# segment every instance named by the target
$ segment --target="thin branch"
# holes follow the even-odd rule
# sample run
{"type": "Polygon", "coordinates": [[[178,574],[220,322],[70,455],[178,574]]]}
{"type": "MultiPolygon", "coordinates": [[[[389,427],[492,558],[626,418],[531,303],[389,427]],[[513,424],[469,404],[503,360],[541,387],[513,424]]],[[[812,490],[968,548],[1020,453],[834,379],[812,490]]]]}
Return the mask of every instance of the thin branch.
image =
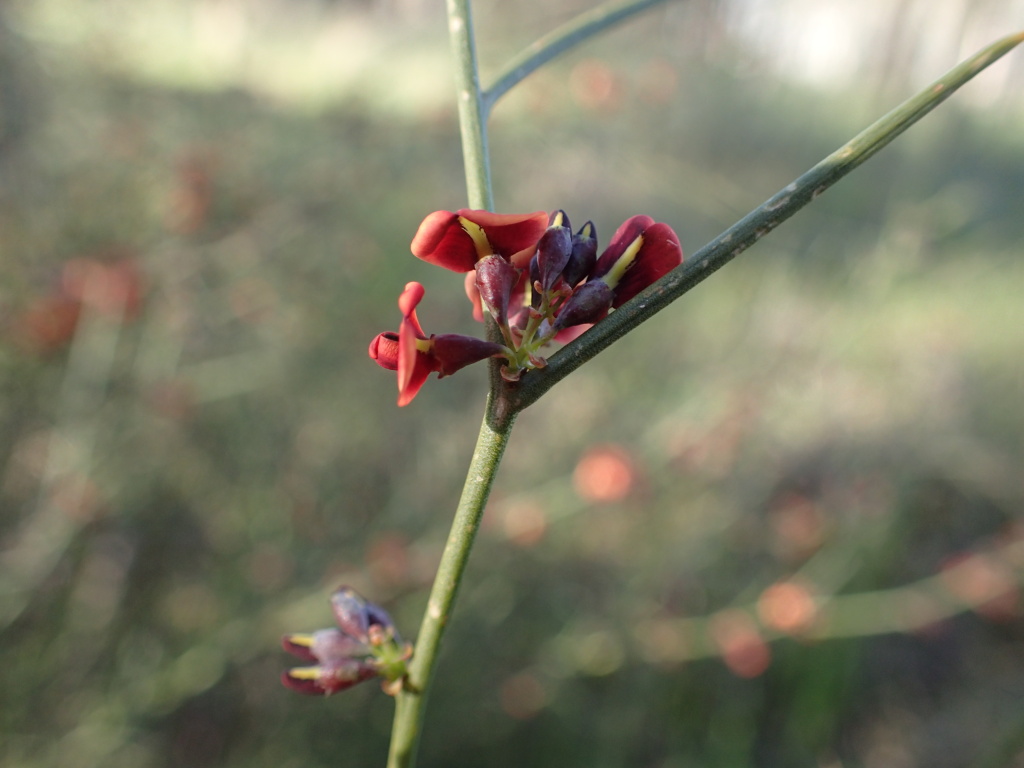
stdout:
{"type": "Polygon", "coordinates": [[[1024,41],[1024,31],[995,42],[883,117],[776,194],[697,252],[680,266],[639,294],[550,358],[547,368],[528,372],[518,384],[508,386],[510,399],[517,410],[527,407],[567,375],[681,296],[744,251],[880,150],[988,66],[1024,41]]]}
{"type": "Polygon", "coordinates": [[[417,745],[423,722],[429,689],[437,662],[441,639],[449,621],[456,596],[486,504],[489,493],[514,423],[515,414],[503,413],[499,404],[491,397],[467,475],[463,491],[441,559],[422,621],[406,682],[397,697],[388,768],[411,768],[415,762],[417,745]]]}
{"type": "Polygon", "coordinates": [[[494,206],[491,180],[484,99],[481,91],[474,38],[470,0],[447,0],[447,6],[450,40],[455,67],[457,99],[469,208],[493,210],[494,206]]]}
{"type": "Polygon", "coordinates": [[[580,15],[537,40],[507,64],[497,76],[494,83],[482,94],[484,108],[487,114],[496,102],[514,86],[540,67],[578,44],[621,21],[667,0],[616,0],[601,5],[580,15]]]}
{"type": "MultiPolygon", "coordinates": [[[[410,768],[414,767],[430,687],[436,666],[441,640],[450,618],[458,590],[487,501],[515,420],[516,412],[508,410],[506,400],[498,395],[500,378],[492,364],[492,380],[487,408],[446,545],[441,558],[421,624],[408,674],[397,696],[387,768],[410,768]]],[[[477,65],[470,4],[469,0],[446,0],[453,57],[456,64],[456,85],[469,207],[494,210],[485,119],[477,65]]],[[[489,333],[493,336],[496,327],[491,323],[489,333]]]]}

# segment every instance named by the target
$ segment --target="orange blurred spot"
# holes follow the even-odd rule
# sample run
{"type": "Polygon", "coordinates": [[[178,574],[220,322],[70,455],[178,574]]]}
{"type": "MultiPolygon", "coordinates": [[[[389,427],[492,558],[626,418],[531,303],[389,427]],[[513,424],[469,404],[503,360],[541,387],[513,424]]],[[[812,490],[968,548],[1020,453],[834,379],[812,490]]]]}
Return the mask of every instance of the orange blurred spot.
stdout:
{"type": "Polygon", "coordinates": [[[754,678],[764,673],[770,664],[771,654],[769,647],[762,637],[753,619],[746,613],[738,609],[728,609],[717,614],[711,618],[709,631],[712,639],[719,651],[727,667],[736,675],[743,678],[754,678]]]}
{"type": "Polygon", "coordinates": [[[765,626],[787,634],[798,634],[807,630],[813,623],[817,614],[816,602],[810,591],[802,585],[792,582],[781,582],[768,587],[759,598],[757,605],[758,615],[765,626]]]}
{"type": "Polygon", "coordinates": [[[82,474],[73,472],[60,477],[54,484],[51,490],[50,500],[53,505],[69,518],[83,524],[96,519],[104,512],[104,499],[98,486],[88,477],[82,474]]]}
{"type": "Polygon", "coordinates": [[[775,550],[780,557],[787,560],[807,557],[822,545],[824,538],[824,516],[820,507],[815,501],[804,495],[796,493],[787,493],[776,502],[771,510],[770,521],[774,536],[775,550]]]}
{"type": "Polygon", "coordinates": [[[505,507],[502,521],[502,525],[505,536],[514,543],[523,547],[533,546],[540,542],[546,533],[548,525],[547,516],[543,507],[537,502],[528,500],[510,503],[505,507]]]}
{"type": "Polygon", "coordinates": [[[248,558],[248,579],[251,585],[258,591],[266,593],[275,592],[287,584],[292,574],[294,567],[293,561],[281,547],[271,544],[263,544],[255,549],[248,558]]]}
{"type": "Polygon", "coordinates": [[[178,631],[191,632],[210,627],[223,618],[224,612],[216,593],[206,584],[198,582],[170,588],[161,598],[160,611],[165,622],[178,631]]]}
{"type": "Polygon", "coordinates": [[[190,382],[184,380],[168,379],[153,383],[145,393],[145,399],[148,404],[155,412],[168,419],[175,421],[182,421],[190,418],[196,411],[196,398],[194,388],[190,382]]]}
{"type": "Polygon", "coordinates": [[[113,248],[103,252],[104,257],[122,256],[118,261],[105,262],[96,258],[86,257],[71,259],[63,267],[59,284],[46,295],[33,299],[11,324],[13,340],[28,350],[45,354],[62,348],[74,338],[84,306],[106,315],[121,319],[134,319],[138,314],[146,286],[135,259],[124,256],[125,248],[113,248]]]}
{"type": "Polygon", "coordinates": [[[217,163],[208,153],[199,151],[185,153],[179,160],[175,172],[174,186],[171,193],[165,220],[166,227],[172,232],[183,235],[195,234],[205,226],[209,218],[213,199],[214,177],[217,163]]]}
{"type": "Polygon", "coordinates": [[[948,591],[981,614],[994,618],[1004,618],[1015,614],[1018,607],[1019,587],[1012,571],[1006,564],[989,555],[980,553],[957,555],[942,566],[941,580],[948,591]]]}
{"type": "Polygon", "coordinates": [[[571,70],[568,81],[569,94],[577,104],[585,109],[610,111],[620,107],[622,100],[622,89],[616,76],[608,65],[597,59],[590,58],[579,62],[571,70]]]}
{"type": "Polygon", "coordinates": [[[64,294],[106,315],[134,319],[139,313],[145,288],[145,283],[136,261],[130,257],[111,263],[104,263],[92,258],[75,258],[66,263],[62,271],[62,288],[64,294]]]}
{"type": "Polygon", "coordinates": [[[634,630],[634,636],[641,656],[646,662],[671,666],[689,659],[692,649],[692,642],[688,632],[682,628],[678,622],[665,618],[647,620],[637,625],[634,630]]]}
{"type": "Polygon", "coordinates": [[[372,579],[379,585],[392,588],[405,586],[410,580],[411,566],[408,540],[403,534],[390,532],[377,535],[369,544],[366,555],[366,566],[372,579]]]}
{"type": "Polygon", "coordinates": [[[42,354],[54,352],[69,343],[74,336],[81,311],[80,302],[63,295],[51,295],[35,299],[28,306],[13,322],[12,333],[15,342],[27,350],[42,354]]]}
{"type": "Polygon", "coordinates": [[[547,695],[543,685],[533,673],[525,672],[507,678],[502,684],[499,691],[499,700],[503,711],[511,717],[520,720],[532,719],[545,707],[547,695]]]}
{"type": "Polygon", "coordinates": [[[584,454],[574,470],[573,481],[576,492],[582,499],[592,502],[611,502],[623,500],[634,486],[635,473],[632,461],[624,449],[616,445],[595,446],[584,454]]]}

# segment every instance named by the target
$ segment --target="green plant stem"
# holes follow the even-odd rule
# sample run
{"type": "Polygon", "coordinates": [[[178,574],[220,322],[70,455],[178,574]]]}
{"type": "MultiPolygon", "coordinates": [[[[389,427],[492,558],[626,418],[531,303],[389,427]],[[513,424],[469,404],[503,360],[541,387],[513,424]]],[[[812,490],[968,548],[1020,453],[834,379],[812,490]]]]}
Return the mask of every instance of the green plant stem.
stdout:
{"type": "Polygon", "coordinates": [[[485,106],[480,86],[472,22],[470,0],[446,0],[450,40],[455,69],[458,111],[469,207],[476,209],[494,210],[493,195],[491,182],[485,106]]]}
{"type": "Polygon", "coordinates": [[[514,423],[516,413],[505,409],[501,401],[492,396],[480,431],[463,490],[424,614],[405,685],[397,697],[388,766],[392,768],[409,768],[414,765],[417,744],[422,725],[429,688],[437,660],[441,640],[451,614],[459,585],[467,563],[492,484],[514,423]]]}
{"type": "MultiPolygon", "coordinates": [[[[447,626],[491,488],[515,420],[516,412],[508,410],[507,401],[499,396],[500,380],[498,361],[492,361],[490,393],[484,418],[459,502],[423,617],[407,676],[397,696],[387,768],[410,768],[414,766],[430,688],[444,631],[447,626]]],[[[485,112],[480,86],[469,0],[447,0],[446,4],[455,73],[458,109],[469,207],[493,211],[493,194],[491,184],[485,112]]],[[[492,321],[488,326],[488,335],[493,341],[501,332],[492,321]]]]}
{"type": "Polygon", "coordinates": [[[559,381],[630,331],[677,299],[766,235],[892,141],[989,65],[1024,41],[1024,31],[1001,39],[951,70],[940,79],[874,123],[695,253],[680,266],[643,291],[550,358],[546,368],[528,372],[517,384],[507,385],[511,406],[518,411],[529,406],[559,381]]]}
{"type": "Polygon", "coordinates": [[[617,0],[604,3],[580,15],[537,40],[506,65],[497,76],[494,82],[482,95],[486,115],[496,102],[513,87],[537,69],[576,45],[606,29],[640,12],[668,0],[617,0]]]}

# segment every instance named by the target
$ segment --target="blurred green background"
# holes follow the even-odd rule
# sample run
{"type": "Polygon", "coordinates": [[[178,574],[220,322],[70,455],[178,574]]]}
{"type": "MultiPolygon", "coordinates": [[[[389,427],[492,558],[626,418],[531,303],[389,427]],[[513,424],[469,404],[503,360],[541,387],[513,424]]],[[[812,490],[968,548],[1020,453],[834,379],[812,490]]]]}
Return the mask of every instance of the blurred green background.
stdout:
{"type": "MultiPolygon", "coordinates": [[[[376,766],[384,763],[393,702],[371,682],[328,700],[298,697],[280,686],[280,634],[330,626],[329,591],[347,583],[388,608],[405,634],[414,636],[483,410],[484,369],[429,383],[411,406],[397,410],[394,379],[365,356],[372,335],[397,326],[396,297],[409,279],[428,286],[419,316],[428,332],[476,333],[458,277],[414,260],[407,246],[423,215],[466,203],[442,4],[420,0],[11,0],[0,4],[0,420],[0,767],[376,766]]],[[[576,373],[519,418],[446,642],[421,748],[424,766],[867,766],[1024,766],[1024,623],[1019,586],[1024,566],[1024,132],[1024,63],[1016,52],[735,263],[576,373]]],[[[498,107],[491,128],[496,197],[502,212],[565,208],[576,227],[591,217],[601,238],[640,211],[673,224],[689,254],[867,124],[987,42],[1024,25],[1023,3],[695,0],[668,4],[578,49],[529,79],[498,107]]],[[[479,2],[475,8],[484,79],[521,48],[589,2],[479,2]]]]}

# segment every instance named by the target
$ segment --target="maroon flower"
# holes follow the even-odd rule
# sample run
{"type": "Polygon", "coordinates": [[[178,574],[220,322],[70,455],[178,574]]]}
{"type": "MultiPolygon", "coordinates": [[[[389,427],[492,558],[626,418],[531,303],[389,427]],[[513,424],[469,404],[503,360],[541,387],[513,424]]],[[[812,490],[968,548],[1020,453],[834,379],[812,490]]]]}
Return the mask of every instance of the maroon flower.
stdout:
{"type": "Polygon", "coordinates": [[[353,590],[342,587],[331,596],[332,608],[339,628],[325,629],[309,634],[295,634],[282,637],[282,645],[285,650],[314,665],[290,669],[281,675],[283,684],[301,693],[316,695],[330,695],[373,677],[382,677],[389,681],[399,680],[405,673],[405,661],[410,657],[410,646],[403,644],[388,614],[380,607],[366,601],[353,590]]]}
{"type": "Polygon", "coordinates": [[[548,215],[543,212],[524,214],[498,214],[480,210],[461,209],[457,212],[435,211],[423,220],[411,244],[412,254],[428,262],[458,272],[468,272],[474,269],[478,261],[492,255],[499,255],[521,269],[531,256],[537,242],[547,227],[548,215]],[[525,255],[515,256],[525,251],[525,255]]]}
{"type": "Polygon", "coordinates": [[[619,227],[605,251],[597,261],[586,283],[579,286],[561,308],[553,326],[558,331],[580,324],[596,322],[605,316],[609,308],[617,308],[655,281],[683,262],[683,253],[677,236],[669,225],[655,222],[650,216],[638,215],[630,218],[619,227]]]}
{"type": "Polygon", "coordinates": [[[598,260],[590,276],[589,280],[601,279],[613,290],[614,296],[612,307],[617,308],[648,286],[682,263],[683,255],[678,237],[669,225],[655,222],[650,216],[636,215],[624,222],[614,234],[608,246],[598,260]]]}
{"type": "Polygon", "coordinates": [[[456,334],[426,335],[419,323],[415,310],[426,290],[418,282],[409,282],[398,301],[403,317],[399,332],[384,332],[374,338],[369,347],[369,356],[384,368],[397,371],[399,394],[398,405],[403,406],[412,401],[432,371],[437,372],[439,378],[452,374],[465,366],[493,356],[503,355],[508,351],[501,345],[475,338],[456,334]]]}

